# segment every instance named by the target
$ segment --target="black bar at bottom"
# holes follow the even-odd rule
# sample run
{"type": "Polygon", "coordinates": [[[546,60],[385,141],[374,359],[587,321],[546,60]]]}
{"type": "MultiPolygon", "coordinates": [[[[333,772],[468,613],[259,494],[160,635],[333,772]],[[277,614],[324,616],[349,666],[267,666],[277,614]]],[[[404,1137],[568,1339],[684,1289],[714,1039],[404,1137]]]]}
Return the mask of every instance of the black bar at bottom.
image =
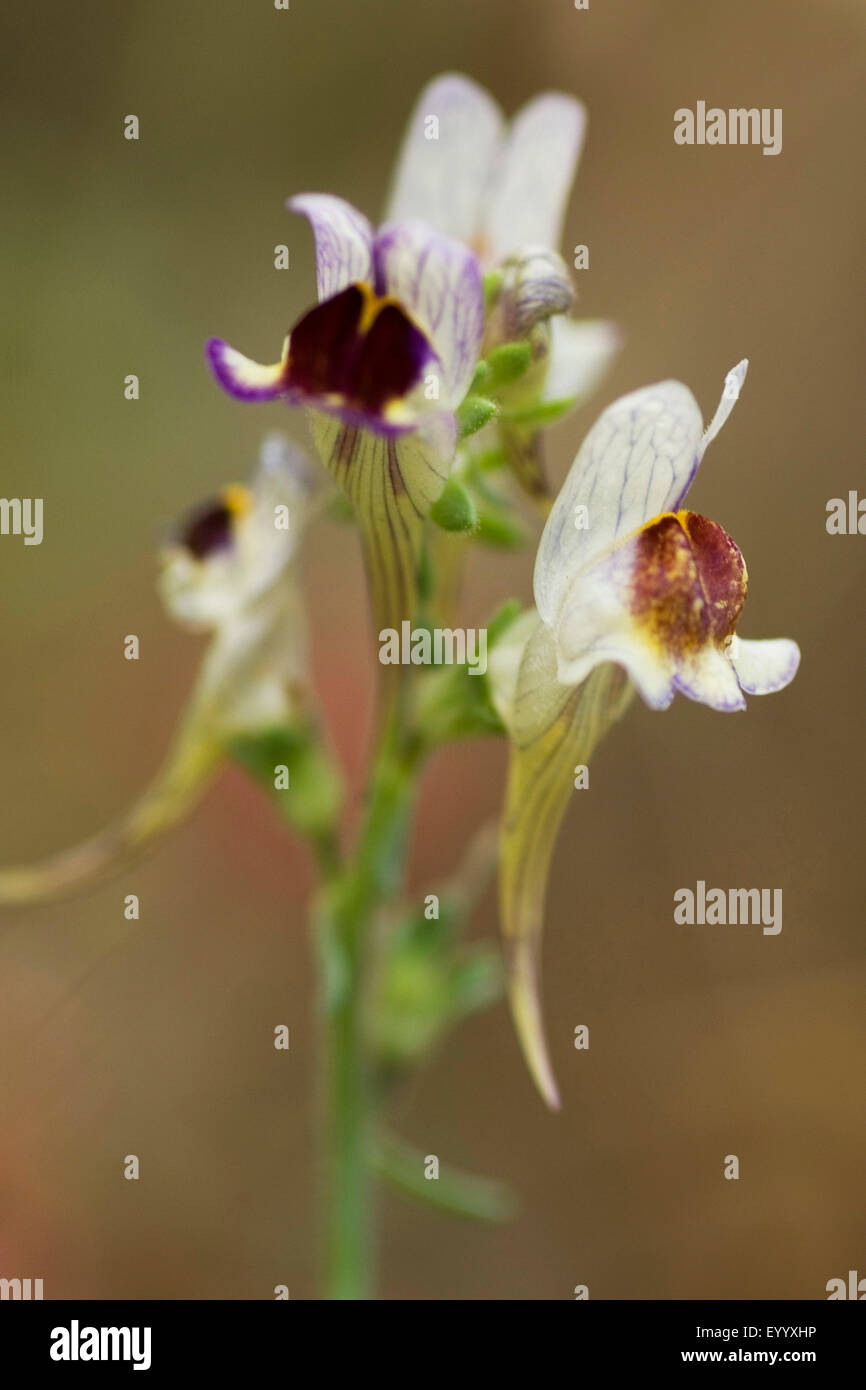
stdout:
{"type": "MultiPolygon", "coordinates": [[[[345,1313],[328,1305],[296,1301],[240,1302],[6,1302],[0,1303],[0,1352],[5,1366],[15,1365],[17,1380],[37,1372],[55,1377],[139,1374],[158,1381],[163,1374],[195,1373],[197,1384],[269,1367],[272,1375],[281,1365],[290,1376],[299,1372],[298,1351],[311,1353],[322,1371],[333,1370],[335,1350],[356,1361],[356,1370],[372,1371],[369,1340],[331,1340],[345,1313]]],[[[512,1317],[504,1330],[478,1322],[479,1302],[468,1303],[462,1315],[473,1318],[467,1329],[478,1355],[489,1364],[514,1354],[516,1333],[521,1352],[542,1372],[550,1357],[551,1343],[537,1338],[566,1334],[572,1368],[667,1370],[675,1366],[809,1366],[823,1374],[860,1365],[865,1313],[834,1301],[665,1302],[589,1301],[573,1303],[567,1319],[535,1324],[539,1312],[521,1312],[519,1332],[512,1317]]],[[[449,1314],[421,1314],[418,1324],[401,1314],[399,1338],[391,1339],[388,1322],[378,1328],[375,1305],[370,1305],[359,1323],[350,1322],[348,1331],[377,1334],[375,1364],[388,1365],[390,1343],[397,1358],[390,1371],[401,1378],[421,1372],[426,1379],[440,1357],[446,1375],[454,1372],[456,1349],[447,1337],[449,1314]]]]}

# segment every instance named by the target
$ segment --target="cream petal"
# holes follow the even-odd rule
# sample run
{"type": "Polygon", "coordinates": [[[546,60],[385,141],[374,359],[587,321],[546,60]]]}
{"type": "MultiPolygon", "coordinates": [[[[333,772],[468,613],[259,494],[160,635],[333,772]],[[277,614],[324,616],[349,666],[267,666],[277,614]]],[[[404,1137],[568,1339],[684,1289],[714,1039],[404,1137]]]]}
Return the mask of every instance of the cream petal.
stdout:
{"type": "Polygon", "coordinates": [[[511,123],[486,203],[484,247],[487,255],[496,263],[520,247],[535,243],[555,249],[559,247],[564,214],[582,146],[586,122],[585,108],[575,99],[559,93],[547,93],[530,102],[517,113],[511,123]]]}
{"type": "Polygon", "coordinates": [[[558,655],[557,644],[551,631],[538,619],[537,626],[529,631],[520,664],[513,694],[513,705],[509,731],[516,748],[528,747],[544,737],[556,722],[573,695],[573,685],[561,680],[558,673],[558,655]]]}
{"type": "Polygon", "coordinates": [[[293,443],[279,431],[271,431],[263,440],[259,455],[258,466],[253,479],[253,490],[256,495],[266,495],[269,501],[273,492],[275,501],[285,500],[294,503],[295,507],[306,507],[322,488],[322,475],[316,472],[306,451],[293,443]]]}
{"type": "Polygon", "coordinates": [[[301,194],[288,199],[287,208],[306,217],[312,226],[315,240],[318,295],[320,300],[328,299],[357,281],[370,281],[373,230],[367,219],[350,204],[335,196],[323,194],[301,194]]]}
{"type": "Polygon", "coordinates": [[[720,712],[740,711],[746,709],[746,702],[733,667],[724,653],[710,644],[689,660],[678,663],[674,678],[675,689],[693,700],[720,712]]]}
{"type": "Polygon", "coordinates": [[[726,376],[722,394],[719,404],[711,422],[704,433],[699,450],[699,461],[709,444],[717,435],[728,418],[738,398],[748,370],[748,359],[742,359],[726,376]]]}
{"type": "Polygon", "coordinates": [[[559,316],[550,321],[551,339],[549,364],[542,395],[544,402],[571,400],[581,402],[595,391],[621,345],[623,335],[614,323],[602,320],[574,320],[559,316]]]}
{"type": "Polygon", "coordinates": [[[440,405],[446,408],[456,407],[465,395],[477,367],[484,324],[484,304],[480,269],[476,256],[461,243],[436,233],[421,222],[396,222],[386,224],[377,235],[374,247],[374,266],[377,292],[395,296],[429,339],[441,363],[444,379],[440,388],[440,405]]]}
{"type": "Polygon", "coordinates": [[[226,493],[239,492],[249,500],[233,513],[230,543],[202,556],[195,556],[184,543],[171,544],[163,553],[159,583],[160,593],[171,615],[194,630],[230,629],[270,591],[278,585],[293,557],[314,503],[315,481],[305,452],[274,431],[264,440],[249,489],[227,489],[226,493]],[[287,514],[289,526],[282,524],[287,514]]]}
{"type": "Polygon", "coordinates": [[[434,80],[422,91],[411,116],[400,154],[386,212],[387,221],[420,219],[441,232],[472,244],[479,229],[486,185],[504,129],[504,119],[500,108],[482,88],[460,74],[446,74],[434,80]]]}
{"type": "Polygon", "coordinates": [[[205,657],[200,676],[199,690],[202,700],[210,699],[219,712],[220,723],[226,731],[250,732],[284,723],[291,718],[298,687],[304,683],[308,667],[307,639],[304,609],[292,572],[288,571],[266,592],[218,629],[205,657]]]}
{"type": "Polygon", "coordinates": [[[739,394],[749,364],[745,359],[727,374],[721,399],[709,428],[703,433],[700,411],[692,394],[681,382],[667,381],[632,393],[611,404],[592,428],[575,459],[546,524],[539,547],[534,574],[535,601],[544,620],[552,623],[570,581],[614,544],[658,514],[678,509],[692,482],[707,447],[727,419],[739,394]]]}
{"type": "Polygon", "coordinates": [[[253,601],[273,584],[292,559],[310,514],[316,484],[306,453],[276,431],[264,439],[251,487],[252,509],[237,525],[237,546],[242,591],[245,603],[253,601]]]}
{"type": "Polygon", "coordinates": [[[629,609],[628,599],[634,560],[630,547],[618,548],[576,581],[564,602],[555,631],[557,676],[560,683],[573,688],[581,684],[595,667],[608,662],[616,663],[627,671],[642,698],[652,709],[666,709],[672,701],[675,690],[673,667],[665,653],[643,635],[629,609]]]}
{"type": "Polygon", "coordinates": [[[677,505],[693,476],[702,430],[700,410],[690,390],[677,381],[666,381],[622,397],[605,410],[584,440],[548,518],[539,544],[534,573],[534,591],[537,608],[545,622],[553,623],[571,581],[617,542],[654,516],[677,505]]]}
{"type": "MultiPolygon", "coordinates": [[[[525,652],[531,639],[537,635],[543,638],[547,644],[551,643],[550,635],[533,608],[519,614],[489,650],[487,678],[492,702],[507,730],[514,735],[516,726],[518,679],[525,652]]],[[[526,698],[531,702],[531,696],[526,698]]]]}
{"type": "Polygon", "coordinates": [[[209,631],[234,618],[239,610],[241,601],[237,580],[237,567],[231,555],[220,554],[206,561],[198,561],[182,546],[171,546],[162,551],[158,585],[161,599],[170,615],[178,622],[194,631],[209,631]]]}
{"type": "Polygon", "coordinates": [[[267,365],[258,363],[239,352],[224,341],[213,338],[206,343],[206,356],[212,372],[218,383],[230,394],[243,401],[263,401],[277,398],[284,389],[285,360],[267,365]]]}
{"type": "Polygon", "coordinates": [[[800,651],[796,643],[789,639],[746,640],[735,635],[731,639],[727,653],[741,687],[747,694],[756,695],[772,693],[786,687],[793,679],[800,664],[800,651]]]}

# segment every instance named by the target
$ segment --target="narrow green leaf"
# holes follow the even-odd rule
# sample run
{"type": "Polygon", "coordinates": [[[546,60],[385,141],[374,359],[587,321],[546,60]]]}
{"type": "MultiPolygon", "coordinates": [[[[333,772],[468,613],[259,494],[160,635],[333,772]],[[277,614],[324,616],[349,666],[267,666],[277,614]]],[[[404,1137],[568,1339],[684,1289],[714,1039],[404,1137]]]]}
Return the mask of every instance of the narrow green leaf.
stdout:
{"type": "Polygon", "coordinates": [[[379,1177],[401,1193],[427,1206],[469,1220],[498,1223],[510,1220],[516,1215],[516,1202],[511,1189],[500,1181],[467,1174],[457,1169],[440,1167],[438,1178],[425,1178],[426,1159],[424,1155],[400,1138],[383,1133],[370,1147],[367,1160],[379,1177]]]}
{"type": "Polygon", "coordinates": [[[488,651],[492,648],[501,635],[507,630],[523,609],[519,599],[512,598],[507,600],[498,608],[487,622],[488,642],[488,651]]]}

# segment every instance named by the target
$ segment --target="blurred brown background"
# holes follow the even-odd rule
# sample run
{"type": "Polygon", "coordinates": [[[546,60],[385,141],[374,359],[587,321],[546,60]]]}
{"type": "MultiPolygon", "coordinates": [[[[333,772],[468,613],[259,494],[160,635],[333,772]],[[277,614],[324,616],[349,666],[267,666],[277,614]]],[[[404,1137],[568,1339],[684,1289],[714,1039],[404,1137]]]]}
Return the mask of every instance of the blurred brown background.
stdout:
{"type": "MultiPolygon", "coordinates": [[[[561,1299],[586,1282],[593,1298],[823,1297],[827,1279],[865,1268],[863,834],[866,538],[826,535],[825,502],[863,485],[863,95],[866,10],[855,0],[622,1],[575,12],[569,0],[437,0],[437,5],[294,0],[289,13],[238,0],[99,0],[77,5],[5,6],[2,22],[2,494],[45,497],[44,545],[1,539],[0,860],[32,859],[93,831],[129,803],[162,756],[202,648],[167,622],[155,597],[153,553],[161,524],[219,484],[247,474],[263,431],[286,421],[278,406],[247,409],[220,394],[204,369],[202,341],[213,332],[265,357],[314,295],[310,235],[281,205],[290,192],[326,188],[378,215],[404,121],[422,83],[446,68],[470,72],[510,110],[541,89],[561,88],[587,101],[591,125],[564,241],[590,245],[591,269],[578,275],[582,313],[616,318],[627,342],[599,397],[552,434],[552,473],[561,478],[594,414],[618,394],[672,374],[689,382],[709,419],[728,368],[746,354],[752,365],[739,407],[709,454],[691,503],[731,531],[747,557],[752,585],[742,635],[797,637],[804,663],[793,688],[726,718],[680,699],[664,718],[637,707],[593,761],[592,787],[571,810],[554,868],[545,952],[546,1008],[565,1111],[550,1117],[531,1088],[502,1005],[455,1033],[402,1100],[395,1122],[426,1153],[509,1179],[523,1197],[520,1219],[496,1231],[461,1225],[386,1198],[383,1294],[398,1299],[561,1299]],[[672,892],[696,883],[784,888],[784,930],[774,939],[751,927],[676,928],[672,892]],[[784,108],[784,149],[675,147],[673,110],[697,103],[784,108]],[[121,659],[127,632],[141,636],[141,662],[121,659]],[[273,245],[291,246],[292,270],[273,270],[273,245]],[[126,373],[141,376],[141,401],[122,400],[126,373]],[[740,1155],[741,1181],[722,1180],[725,1154],[740,1155]],[[572,1050],[575,1024],[590,1025],[590,1052],[572,1050]],[[140,116],[140,142],[122,139],[123,116],[140,116]]],[[[254,789],[230,773],[198,814],[133,875],[62,907],[6,914],[0,929],[0,1274],[44,1277],[46,1297],[269,1298],[276,1282],[302,1298],[316,1291],[314,982],[303,908],[309,869],[254,789]],[[126,932],[121,900],[140,894],[142,921],[126,932]],[[292,1052],[273,1051],[274,1023],[291,1025],[292,1052]],[[141,1156],[141,1182],[122,1181],[122,1158],[141,1156]]],[[[307,553],[318,678],[336,739],[357,783],[366,751],[371,669],[357,550],[331,526],[307,553]]],[[[412,872],[421,895],[500,800],[504,749],[491,743],[443,757],[426,778],[412,872]]],[[[477,624],[508,593],[530,596],[531,555],[475,557],[463,621],[477,624]]],[[[474,930],[492,939],[497,928],[490,894],[474,930]]]]}

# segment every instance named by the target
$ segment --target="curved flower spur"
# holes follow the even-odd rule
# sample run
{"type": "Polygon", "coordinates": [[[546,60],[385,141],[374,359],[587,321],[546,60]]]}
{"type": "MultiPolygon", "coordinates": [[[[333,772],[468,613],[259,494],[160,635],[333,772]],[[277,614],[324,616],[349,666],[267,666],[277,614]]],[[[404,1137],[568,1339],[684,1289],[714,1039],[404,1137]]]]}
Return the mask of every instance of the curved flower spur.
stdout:
{"type": "Polygon", "coordinates": [[[797,645],[791,640],[748,641],[734,632],[746,598],[747,572],[739,548],[717,523],[680,508],[708,446],[729,416],[746,375],[745,360],[728,374],[719,406],[706,432],[694,397],[683,384],[670,380],[621,398],[604,412],[583,443],[548,519],[539,545],[534,574],[535,613],[521,615],[490,657],[491,692],[511,737],[512,750],[500,848],[500,902],[513,1014],[527,1062],[542,1095],[553,1108],[560,1104],[544,1037],[539,999],[538,966],[547,876],[556,836],[570,795],[574,762],[585,762],[600,737],[626,707],[630,681],[650,708],[667,709],[677,691],[718,711],[744,710],[745,696],[779,691],[793,679],[800,661],[797,645]]]}

